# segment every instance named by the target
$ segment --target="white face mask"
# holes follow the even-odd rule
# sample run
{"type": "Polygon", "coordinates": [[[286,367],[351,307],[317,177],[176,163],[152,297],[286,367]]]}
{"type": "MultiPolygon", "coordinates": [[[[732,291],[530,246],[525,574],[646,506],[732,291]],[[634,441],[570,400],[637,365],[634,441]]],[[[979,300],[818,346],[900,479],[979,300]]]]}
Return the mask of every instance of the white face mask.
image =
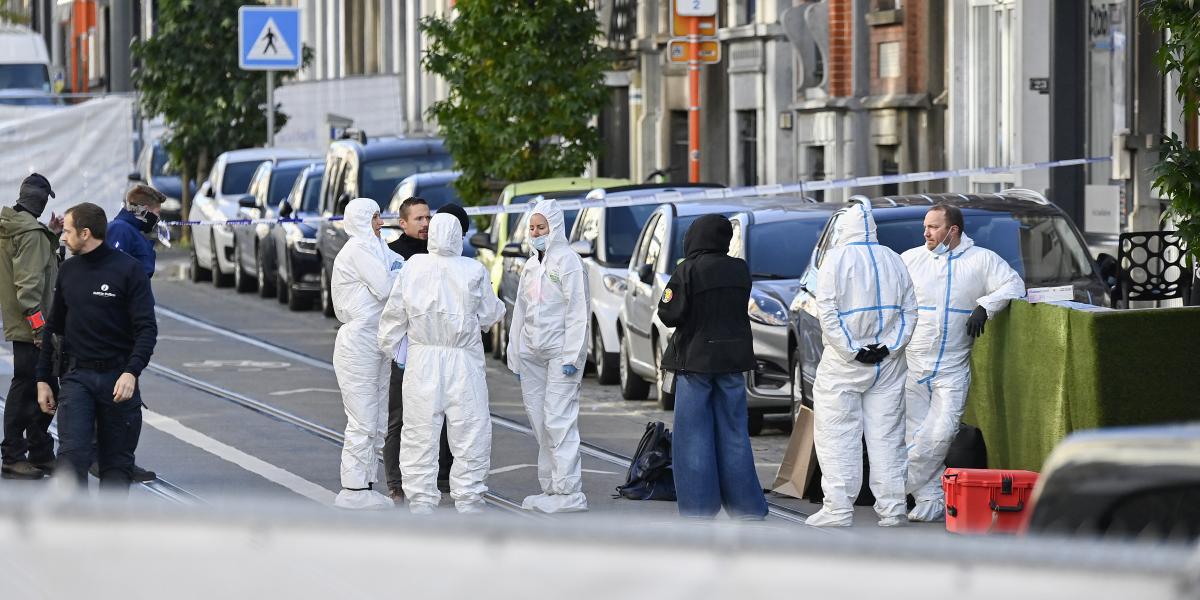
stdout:
{"type": "Polygon", "coordinates": [[[948,232],[941,242],[936,246],[930,250],[934,255],[939,256],[944,255],[950,251],[950,247],[948,246],[947,241],[950,235],[949,230],[948,232]]]}
{"type": "Polygon", "coordinates": [[[532,244],[536,250],[541,251],[545,251],[548,235],[541,236],[532,238],[532,244]]]}

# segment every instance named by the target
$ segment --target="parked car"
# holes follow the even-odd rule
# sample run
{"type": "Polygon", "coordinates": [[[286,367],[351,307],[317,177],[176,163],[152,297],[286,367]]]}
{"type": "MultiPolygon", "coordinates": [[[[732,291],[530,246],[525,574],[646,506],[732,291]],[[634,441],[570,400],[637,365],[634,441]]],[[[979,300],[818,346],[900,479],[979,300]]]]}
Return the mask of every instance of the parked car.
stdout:
{"type": "Polygon", "coordinates": [[[1200,538],[1200,424],[1186,424],[1102,429],[1073,433],[1056,447],[1046,462],[1032,496],[1032,511],[1024,531],[1030,534],[1097,538],[1116,540],[1194,545],[1200,538]]]}
{"type": "MultiPolygon", "coordinates": [[[[255,148],[224,152],[218,156],[208,176],[193,199],[187,219],[194,221],[222,221],[236,218],[239,210],[238,199],[247,193],[254,173],[262,163],[283,160],[307,158],[307,152],[276,148],[255,148]]],[[[234,284],[233,225],[192,225],[191,273],[193,281],[212,280],[217,287],[226,287],[234,284]]]]}
{"type": "MultiPolygon", "coordinates": [[[[412,197],[421,197],[427,201],[431,213],[435,213],[441,208],[451,203],[462,205],[461,199],[453,184],[462,174],[457,171],[438,171],[440,172],[421,173],[410,176],[402,181],[397,187],[390,201],[385,208],[385,214],[398,215],[402,202],[412,197]]],[[[385,224],[384,237],[389,243],[399,236],[399,229],[385,224]]],[[[477,249],[468,243],[463,243],[463,257],[476,258],[477,249]]],[[[471,220],[471,225],[464,239],[469,240],[477,231],[474,220],[471,220]]]]}
{"type": "MultiPolygon", "coordinates": [[[[570,230],[569,241],[573,249],[581,255],[588,276],[591,318],[588,361],[594,365],[599,383],[606,385],[619,383],[617,319],[624,296],[630,259],[642,228],[658,204],[641,204],[632,206],[585,208],[570,230]]],[[[696,184],[646,184],[598,188],[588,193],[587,199],[603,199],[610,195],[620,195],[636,199],[693,188],[719,188],[723,185],[700,183],[696,184]]]]}
{"type": "MultiPolygon", "coordinates": [[[[509,241],[501,252],[500,263],[500,273],[497,295],[505,305],[506,311],[504,318],[493,328],[492,348],[493,356],[498,359],[504,359],[514,311],[517,299],[522,269],[532,252],[532,248],[528,238],[530,212],[512,215],[515,226],[509,241]]],[[[576,210],[564,210],[564,229],[570,231],[580,211],[576,210]]],[[[578,194],[571,199],[582,199],[582,194],[578,194]]]]}
{"type": "MultiPolygon", "coordinates": [[[[660,409],[673,410],[674,396],[664,391],[662,384],[661,357],[673,330],[662,324],[657,315],[657,304],[675,267],[684,257],[683,241],[686,230],[699,217],[706,214],[720,214],[728,217],[755,210],[805,204],[806,200],[793,197],[741,198],[736,201],[686,201],[662,204],[650,216],[642,230],[630,260],[626,281],[626,292],[618,315],[619,379],[622,396],[626,399],[645,399],[650,390],[650,384],[654,383],[655,393],[660,409]]],[[[735,237],[731,249],[741,242],[735,237]]]]}
{"type": "MultiPolygon", "coordinates": [[[[509,184],[502,191],[497,201],[497,206],[508,206],[516,204],[524,204],[539,196],[550,199],[571,197],[577,198],[597,187],[624,185],[631,183],[627,180],[603,178],[551,178],[509,184]]],[[[492,219],[486,231],[475,233],[468,242],[478,250],[476,258],[489,270],[494,288],[498,291],[501,269],[500,253],[507,244],[521,216],[520,214],[499,213],[492,219]]]]}
{"type": "MultiPolygon", "coordinates": [[[[275,297],[277,291],[276,283],[277,273],[274,249],[270,241],[271,233],[276,224],[259,223],[234,226],[235,268],[235,289],[239,292],[249,292],[257,289],[263,298],[275,297]]],[[[256,171],[247,194],[239,199],[239,217],[247,219],[278,219],[281,204],[294,187],[302,171],[317,162],[317,158],[263,163],[256,171]]]]}
{"type": "MultiPolygon", "coordinates": [[[[137,170],[130,173],[128,178],[132,182],[143,183],[152,187],[166,196],[162,209],[162,219],[167,220],[177,220],[181,217],[182,179],[169,165],[169,156],[160,139],[144,146],[136,164],[137,170]]],[[[198,186],[194,180],[190,185],[194,196],[198,186]]]]}
{"type": "Polygon", "coordinates": [[[325,176],[322,183],[321,212],[327,219],[318,225],[318,251],[321,263],[321,311],[328,317],[334,316],[330,288],[330,276],[335,258],[348,239],[341,220],[327,220],[333,217],[341,217],[347,204],[353,199],[363,197],[374,199],[382,205],[392,198],[394,190],[405,178],[417,173],[450,170],[454,163],[440,138],[379,138],[366,141],[365,136],[357,139],[344,139],[332,142],[325,158],[325,176]]]}
{"type": "MultiPolygon", "coordinates": [[[[871,200],[880,243],[899,253],[923,245],[923,219],[930,205],[942,203],[956,206],[963,210],[966,232],[978,246],[994,251],[1006,260],[1024,279],[1027,287],[1074,286],[1075,300],[1090,304],[1107,304],[1107,290],[1098,267],[1089,254],[1083,237],[1067,215],[1035,191],[1013,189],[996,194],[977,195],[937,194],[886,197],[871,200]]],[[[812,388],[823,346],[813,293],[824,252],[831,244],[840,210],[832,216],[810,258],[796,295],[789,307],[793,413],[803,403],[811,406],[812,388]]]]}
{"type": "Polygon", "coordinates": [[[53,91],[51,81],[51,63],[44,39],[41,34],[25,27],[8,23],[0,23],[0,93],[0,104],[31,105],[26,99],[44,98],[55,101],[49,94],[53,91]]]}
{"type": "MultiPolygon", "coordinates": [[[[276,278],[276,296],[280,303],[286,303],[292,312],[309,309],[320,292],[320,264],[317,248],[317,221],[302,222],[283,222],[271,229],[270,244],[273,249],[276,278]]],[[[320,216],[320,200],[321,184],[324,173],[324,162],[318,162],[305,168],[297,178],[290,192],[278,209],[279,216],[294,219],[308,219],[320,216]]]]}

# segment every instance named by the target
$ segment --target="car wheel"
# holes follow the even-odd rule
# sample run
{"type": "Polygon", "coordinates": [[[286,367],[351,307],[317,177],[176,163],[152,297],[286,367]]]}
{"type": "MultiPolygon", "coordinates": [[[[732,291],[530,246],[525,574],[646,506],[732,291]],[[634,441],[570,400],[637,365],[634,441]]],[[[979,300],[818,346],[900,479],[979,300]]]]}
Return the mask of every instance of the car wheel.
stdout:
{"type": "Polygon", "coordinates": [[[594,360],[598,382],[603,385],[611,385],[619,383],[620,378],[619,371],[619,354],[606,352],[603,343],[603,338],[597,327],[593,327],[593,342],[594,360]]]}
{"type": "Polygon", "coordinates": [[[647,398],[649,391],[649,384],[634,373],[630,364],[630,360],[627,336],[622,336],[619,355],[619,383],[622,397],[627,400],[643,400],[647,398]]]}
{"type": "Polygon", "coordinates": [[[764,422],[764,413],[760,410],[752,410],[754,409],[748,411],[748,431],[750,436],[757,436],[762,433],[764,422]]]}
{"type": "Polygon", "coordinates": [[[190,254],[190,278],[193,283],[198,283],[210,280],[212,276],[212,272],[208,269],[201,267],[198,261],[196,248],[193,244],[190,254]]]}
{"type": "Polygon", "coordinates": [[[273,271],[268,252],[264,248],[260,247],[258,251],[258,256],[256,273],[257,285],[260,297],[269,298],[273,297],[277,294],[276,277],[273,271]]]}
{"type": "Polygon", "coordinates": [[[320,302],[323,315],[331,318],[335,316],[335,312],[331,294],[331,284],[330,277],[326,268],[322,265],[320,281],[321,283],[320,302]]]}
{"type": "Polygon", "coordinates": [[[246,293],[254,290],[256,281],[247,275],[242,267],[243,258],[240,244],[237,243],[235,237],[234,248],[234,272],[235,290],[239,293],[246,293]]]}
{"type": "Polygon", "coordinates": [[[290,294],[289,284],[282,273],[278,273],[275,278],[276,298],[280,304],[286,304],[289,302],[290,294]]]}
{"type": "Polygon", "coordinates": [[[659,408],[665,411],[673,411],[675,404],[675,394],[663,391],[665,374],[662,368],[662,350],[656,340],[654,342],[655,351],[654,355],[655,361],[656,382],[655,380],[656,397],[659,408]]]}
{"type": "Polygon", "coordinates": [[[218,256],[217,244],[214,235],[210,242],[210,249],[212,257],[212,279],[214,286],[219,288],[230,287],[234,282],[234,276],[229,274],[225,274],[221,271],[218,256]]]}

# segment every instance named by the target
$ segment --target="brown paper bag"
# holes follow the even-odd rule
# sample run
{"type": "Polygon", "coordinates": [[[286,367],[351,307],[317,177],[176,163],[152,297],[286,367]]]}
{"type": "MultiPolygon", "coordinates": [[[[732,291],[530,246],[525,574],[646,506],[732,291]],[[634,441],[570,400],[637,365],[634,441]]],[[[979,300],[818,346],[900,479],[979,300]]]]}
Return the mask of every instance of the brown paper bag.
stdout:
{"type": "Polygon", "coordinates": [[[769,489],[774,492],[802,499],[809,482],[813,477],[817,464],[814,435],[814,414],[811,408],[802,406],[791,433],[788,446],[774,482],[769,489]]]}

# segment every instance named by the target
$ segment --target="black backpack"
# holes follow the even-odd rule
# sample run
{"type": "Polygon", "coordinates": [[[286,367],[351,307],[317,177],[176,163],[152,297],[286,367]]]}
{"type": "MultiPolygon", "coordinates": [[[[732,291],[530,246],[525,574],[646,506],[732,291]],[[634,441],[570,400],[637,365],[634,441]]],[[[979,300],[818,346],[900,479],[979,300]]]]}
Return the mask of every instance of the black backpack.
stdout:
{"type": "Polygon", "coordinates": [[[663,422],[655,421],[647,424],[645,432],[639,443],[628,470],[625,484],[617,487],[615,496],[633,500],[653,500],[676,501],[676,493],[673,476],[671,452],[671,434],[663,422]]]}

